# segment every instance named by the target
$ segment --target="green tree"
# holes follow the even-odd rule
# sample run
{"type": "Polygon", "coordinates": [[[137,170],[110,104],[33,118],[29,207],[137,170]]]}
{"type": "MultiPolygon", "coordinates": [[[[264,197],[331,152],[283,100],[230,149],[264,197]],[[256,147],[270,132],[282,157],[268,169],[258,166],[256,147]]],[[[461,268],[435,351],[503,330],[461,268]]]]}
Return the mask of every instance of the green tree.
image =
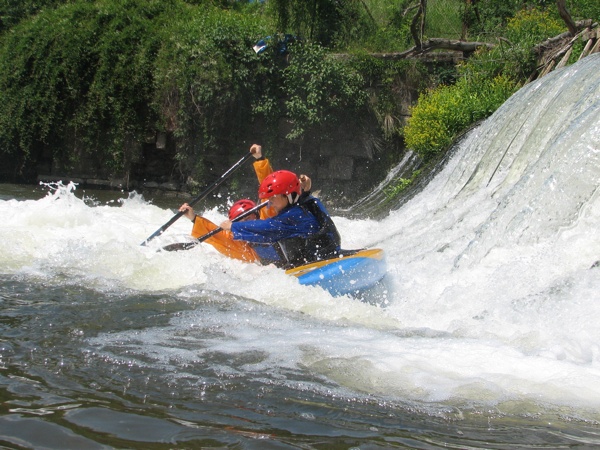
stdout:
{"type": "Polygon", "coordinates": [[[35,159],[47,148],[52,150],[56,159],[68,164],[84,153],[93,154],[108,167],[121,168],[126,156],[124,151],[143,139],[149,124],[155,122],[155,116],[149,108],[153,83],[154,59],[162,41],[166,23],[161,19],[164,13],[176,6],[176,0],[125,0],[103,0],[94,3],[78,1],[53,9],[48,9],[14,26],[14,32],[5,35],[0,45],[0,99],[4,107],[0,111],[0,145],[2,151],[20,155],[21,160],[35,159]]]}
{"type": "Polygon", "coordinates": [[[374,24],[368,13],[364,2],[360,0],[348,0],[344,1],[332,0],[270,0],[268,3],[270,12],[275,18],[278,29],[282,32],[295,34],[300,37],[317,42],[326,47],[333,47],[348,44],[352,39],[360,40],[373,31],[374,24]]]}
{"type": "Polygon", "coordinates": [[[68,2],[70,0],[0,0],[0,33],[20,22],[22,20],[37,13],[46,8],[52,8],[68,2]]]}
{"type": "MultiPolygon", "coordinates": [[[[288,66],[282,72],[281,94],[284,99],[284,111],[269,111],[268,107],[258,108],[262,112],[277,116],[283,113],[291,122],[293,126],[287,138],[293,139],[303,136],[308,130],[321,129],[334,125],[335,121],[346,113],[351,115],[365,107],[367,103],[368,95],[364,88],[365,84],[363,78],[351,65],[327,56],[325,49],[319,45],[306,43],[293,44],[293,55],[288,66]]],[[[268,101],[268,106],[273,106],[273,102],[268,101]]]]}
{"type": "MultiPolygon", "coordinates": [[[[247,14],[227,13],[217,8],[184,8],[170,18],[169,38],[165,40],[156,60],[156,64],[152,105],[159,115],[158,129],[175,133],[178,143],[178,159],[183,172],[195,172],[197,177],[204,173],[204,154],[209,153],[226,154],[237,134],[245,129],[252,119],[252,106],[262,87],[269,84],[269,73],[260,64],[260,59],[251,48],[260,35],[264,35],[265,30],[256,16],[247,14]]],[[[270,63],[271,59],[265,55],[265,59],[270,63]]]]}

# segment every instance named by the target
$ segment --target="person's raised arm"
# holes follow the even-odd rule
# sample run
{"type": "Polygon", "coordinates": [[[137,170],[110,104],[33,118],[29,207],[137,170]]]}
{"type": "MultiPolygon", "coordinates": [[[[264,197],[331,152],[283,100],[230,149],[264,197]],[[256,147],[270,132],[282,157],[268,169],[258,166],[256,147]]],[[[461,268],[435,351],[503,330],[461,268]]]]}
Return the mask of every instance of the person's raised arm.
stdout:
{"type": "Polygon", "coordinates": [[[268,159],[266,159],[262,153],[262,147],[257,144],[253,144],[250,149],[250,152],[255,159],[253,165],[257,178],[259,184],[269,175],[273,172],[272,167],[268,159]]]}

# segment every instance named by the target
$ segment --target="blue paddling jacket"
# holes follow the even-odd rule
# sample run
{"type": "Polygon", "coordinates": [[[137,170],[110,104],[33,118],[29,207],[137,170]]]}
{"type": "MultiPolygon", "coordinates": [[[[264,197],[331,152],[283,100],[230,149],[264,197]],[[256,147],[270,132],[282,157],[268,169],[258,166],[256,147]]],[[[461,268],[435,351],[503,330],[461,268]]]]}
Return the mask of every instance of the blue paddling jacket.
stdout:
{"type": "Polygon", "coordinates": [[[295,204],[289,205],[276,216],[262,220],[233,222],[231,228],[234,239],[247,241],[251,244],[263,264],[273,263],[280,267],[289,268],[324,259],[332,258],[338,255],[340,251],[340,236],[333,222],[323,204],[316,198],[304,192],[295,204]]]}

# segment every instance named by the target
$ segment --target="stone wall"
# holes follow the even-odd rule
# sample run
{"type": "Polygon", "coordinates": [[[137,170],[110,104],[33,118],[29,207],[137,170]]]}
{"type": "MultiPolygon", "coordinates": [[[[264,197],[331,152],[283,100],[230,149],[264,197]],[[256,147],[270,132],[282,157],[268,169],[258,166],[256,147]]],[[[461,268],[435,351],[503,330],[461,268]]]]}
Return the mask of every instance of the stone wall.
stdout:
{"type": "MultiPolygon", "coordinates": [[[[273,145],[268,145],[269,137],[254,134],[243,141],[247,144],[222,145],[229,149],[227,154],[202,155],[209,172],[206,180],[194,180],[188,173],[182,173],[175,158],[177,141],[175,137],[161,133],[148,138],[146,142],[130,152],[129,170],[114,176],[109,176],[101,161],[97,161],[92,154],[82,153],[76,165],[68,167],[49,157],[43,159],[43,164],[38,165],[37,181],[52,182],[61,180],[65,182],[72,181],[83,187],[128,190],[135,190],[142,193],[170,193],[174,196],[202,188],[215,180],[248,151],[252,143],[259,143],[275,169],[284,169],[309,175],[313,181],[313,190],[319,191],[322,198],[339,201],[349,201],[361,195],[384,177],[391,162],[400,158],[403,151],[400,142],[384,143],[377,125],[365,118],[359,128],[355,122],[340,125],[324,135],[309,135],[298,141],[290,141],[285,138],[286,127],[282,127],[273,145]]],[[[232,180],[237,179],[236,194],[255,198],[257,187],[250,163],[232,176],[232,180]]],[[[232,183],[224,183],[221,192],[226,193],[232,183]]]]}

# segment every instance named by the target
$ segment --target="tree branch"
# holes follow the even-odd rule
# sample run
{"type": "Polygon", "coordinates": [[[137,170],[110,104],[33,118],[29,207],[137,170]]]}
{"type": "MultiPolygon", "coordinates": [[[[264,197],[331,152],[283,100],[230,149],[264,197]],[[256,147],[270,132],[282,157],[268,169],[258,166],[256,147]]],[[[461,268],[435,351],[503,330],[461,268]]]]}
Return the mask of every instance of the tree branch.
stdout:
{"type": "Polygon", "coordinates": [[[385,53],[370,54],[376,58],[394,60],[403,59],[418,56],[438,49],[455,51],[459,51],[468,56],[480,47],[485,47],[490,49],[495,47],[495,44],[480,42],[470,42],[437,38],[431,38],[421,44],[420,49],[416,46],[403,52],[385,53]]]}
{"type": "Polygon", "coordinates": [[[566,24],[572,37],[578,33],[578,28],[576,24],[573,20],[570,14],[566,8],[566,0],[557,0],[557,5],[559,14],[566,24]]]}
{"type": "Polygon", "coordinates": [[[420,50],[422,46],[421,38],[422,34],[422,26],[423,25],[419,26],[423,21],[420,20],[421,16],[422,16],[424,11],[423,6],[424,0],[420,0],[419,6],[417,11],[411,22],[410,29],[413,40],[415,44],[415,48],[420,50]]]}
{"type": "MultiPolygon", "coordinates": [[[[533,51],[538,54],[543,52],[547,48],[552,47],[558,43],[571,37],[576,35],[577,31],[573,34],[569,31],[568,31],[551,38],[547,39],[543,42],[534,46],[533,51]]],[[[588,28],[592,27],[594,25],[592,19],[588,19],[575,22],[575,26],[577,30],[588,28]]]]}

